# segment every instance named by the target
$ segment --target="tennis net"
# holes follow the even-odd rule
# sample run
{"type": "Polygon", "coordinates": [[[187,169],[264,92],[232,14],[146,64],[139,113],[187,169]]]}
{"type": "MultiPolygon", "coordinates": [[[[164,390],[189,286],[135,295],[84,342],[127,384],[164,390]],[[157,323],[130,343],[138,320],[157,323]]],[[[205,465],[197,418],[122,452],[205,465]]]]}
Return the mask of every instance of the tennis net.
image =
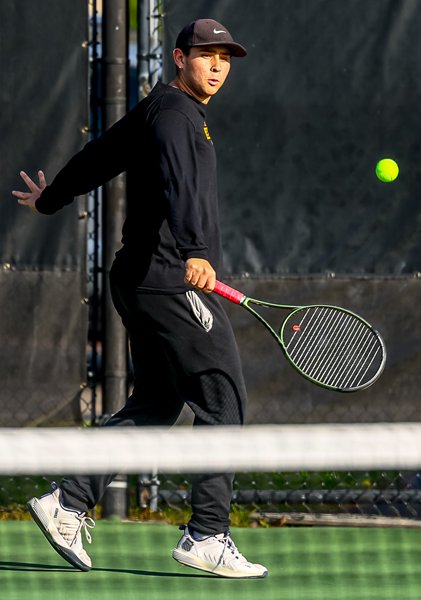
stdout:
{"type": "MultiPolygon", "coordinates": [[[[24,572],[44,592],[46,569],[54,577],[47,590],[55,589],[54,599],[61,598],[63,568],[66,582],[73,571],[45,542],[28,513],[26,501],[51,491],[51,480],[60,484],[61,476],[119,473],[91,515],[97,521],[92,548],[85,543],[94,561],[95,585],[89,598],[113,598],[117,579],[129,598],[138,592],[130,574],[147,581],[148,598],[161,598],[165,591],[183,598],[189,586],[183,586],[179,565],[171,560],[171,552],[181,534],[176,527],[189,522],[192,479],[193,474],[236,472],[231,503],[231,517],[235,542],[249,559],[268,565],[271,582],[259,592],[263,598],[278,598],[272,586],[284,586],[287,598],[319,598],[352,599],[358,588],[358,598],[388,598],[390,593],[405,590],[405,600],[420,597],[421,524],[421,424],[415,423],[353,425],[308,425],[190,428],[180,427],[167,431],[154,428],[0,429],[0,525],[2,544],[0,566],[7,574],[6,600],[17,597],[24,572]],[[118,496],[121,504],[111,502],[106,510],[105,498],[107,494],[118,496]],[[123,520],[104,518],[113,514],[109,506],[119,506],[118,513],[123,520]],[[367,583],[370,577],[378,578],[376,585],[367,583]],[[332,570],[326,574],[326,559],[332,570]]],[[[184,569],[184,576],[200,577],[197,598],[210,598],[213,584],[201,572],[184,569]]],[[[242,598],[254,597],[256,592],[238,582],[242,598]]],[[[235,598],[227,588],[218,588],[219,597],[235,598]]]]}

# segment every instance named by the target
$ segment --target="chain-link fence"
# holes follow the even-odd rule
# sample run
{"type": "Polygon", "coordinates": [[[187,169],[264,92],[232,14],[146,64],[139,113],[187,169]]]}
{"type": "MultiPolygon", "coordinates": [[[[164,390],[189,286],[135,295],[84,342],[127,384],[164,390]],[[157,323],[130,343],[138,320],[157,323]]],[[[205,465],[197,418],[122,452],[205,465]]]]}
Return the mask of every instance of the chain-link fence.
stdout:
{"type": "Polygon", "coordinates": [[[89,66],[86,42],[88,37],[87,3],[83,0],[58,5],[52,1],[26,3],[19,0],[7,0],[1,3],[0,69],[2,78],[0,88],[1,134],[0,138],[2,217],[0,221],[0,389],[0,427],[30,427],[74,425],[82,423],[80,404],[81,394],[87,383],[85,354],[88,311],[86,287],[86,199],[82,196],[64,211],[50,216],[41,215],[17,203],[17,198],[11,195],[12,190],[27,192],[29,188],[20,176],[22,170],[38,185],[41,168],[48,184],[66,162],[88,139],[87,134],[89,127],[87,78],[89,66]],[[37,19],[44,24],[42,36],[33,27],[37,19]]]}
{"type": "MultiPolygon", "coordinates": [[[[330,523],[340,525],[359,521],[361,526],[365,521],[375,523],[375,517],[388,519],[387,524],[392,525],[394,519],[421,520],[421,480],[419,472],[387,471],[372,471],[368,472],[283,472],[261,473],[237,473],[234,480],[234,490],[232,498],[232,510],[246,511],[251,523],[261,520],[274,524],[300,524],[330,523]],[[324,521],[321,515],[325,515],[324,521]]],[[[181,475],[176,477],[159,474],[158,507],[177,507],[189,504],[191,486],[190,477],[181,475]]]]}
{"type": "MultiPolygon", "coordinates": [[[[276,525],[308,525],[421,527],[421,477],[419,471],[390,471],[312,472],[272,472],[268,473],[240,472],[235,475],[231,507],[231,516],[234,525],[253,526],[276,525]]],[[[158,474],[153,475],[129,476],[126,490],[127,516],[133,519],[162,520],[177,524],[183,524],[190,514],[191,476],[184,474],[158,474]]],[[[51,492],[51,478],[43,476],[13,477],[0,476],[0,519],[29,519],[26,503],[31,496],[51,492]]],[[[95,517],[101,516],[101,503],[96,509],[95,517]]]]}

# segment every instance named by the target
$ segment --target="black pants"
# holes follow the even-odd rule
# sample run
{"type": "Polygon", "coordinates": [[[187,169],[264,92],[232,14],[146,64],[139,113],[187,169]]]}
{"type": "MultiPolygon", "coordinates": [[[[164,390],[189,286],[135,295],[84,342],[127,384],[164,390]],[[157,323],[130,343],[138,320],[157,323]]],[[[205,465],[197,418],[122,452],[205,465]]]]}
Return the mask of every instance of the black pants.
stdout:
{"type": "MultiPolygon", "coordinates": [[[[242,425],[244,418],[246,394],[238,351],[232,328],[216,294],[199,293],[193,290],[187,294],[140,294],[121,285],[111,282],[111,288],[114,304],[129,334],[134,372],[134,389],[124,408],[114,415],[105,426],[173,426],[186,402],[195,413],[194,426],[209,425],[242,425]]],[[[217,534],[230,528],[229,511],[234,473],[193,475],[192,496],[192,516],[189,526],[202,534],[217,534]]],[[[61,485],[64,505],[84,511],[96,505],[113,476],[76,476],[64,479],[61,485]]]]}

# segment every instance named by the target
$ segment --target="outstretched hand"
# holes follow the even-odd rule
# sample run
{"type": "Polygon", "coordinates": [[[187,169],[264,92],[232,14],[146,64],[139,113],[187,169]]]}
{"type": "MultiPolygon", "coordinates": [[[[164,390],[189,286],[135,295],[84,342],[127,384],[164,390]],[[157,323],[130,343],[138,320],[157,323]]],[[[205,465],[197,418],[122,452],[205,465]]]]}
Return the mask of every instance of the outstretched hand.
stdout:
{"type": "Polygon", "coordinates": [[[206,294],[212,292],[215,286],[216,274],[210,263],[206,260],[202,259],[189,258],[186,262],[185,282],[193,286],[200,291],[204,291],[206,294]]]}
{"type": "Polygon", "coordinates": [[[32,192],[28,192],[12,191],[12,194],[19,198],[18,202],[23,205],[29,206],[32,210],[37,211],[35,203],[47,185],[46,182],[45,177],[42,171],[38,171],[39,183],[38,187],[25,172],[21,171],[20,174],[22,178],[32,192]]]}

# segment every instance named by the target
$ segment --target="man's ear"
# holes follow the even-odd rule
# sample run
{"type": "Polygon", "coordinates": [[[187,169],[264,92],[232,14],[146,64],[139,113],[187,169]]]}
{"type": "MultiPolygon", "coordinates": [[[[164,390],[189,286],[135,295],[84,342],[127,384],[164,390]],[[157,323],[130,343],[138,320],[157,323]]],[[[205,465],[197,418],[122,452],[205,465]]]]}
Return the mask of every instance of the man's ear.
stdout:
{"type": "Polygon", "coordinates": [[[181,49],[178,48],[174,49],[173,54],[175,65],[179,68],[184,68],[185,60],[185,56],[181,49]]]}

